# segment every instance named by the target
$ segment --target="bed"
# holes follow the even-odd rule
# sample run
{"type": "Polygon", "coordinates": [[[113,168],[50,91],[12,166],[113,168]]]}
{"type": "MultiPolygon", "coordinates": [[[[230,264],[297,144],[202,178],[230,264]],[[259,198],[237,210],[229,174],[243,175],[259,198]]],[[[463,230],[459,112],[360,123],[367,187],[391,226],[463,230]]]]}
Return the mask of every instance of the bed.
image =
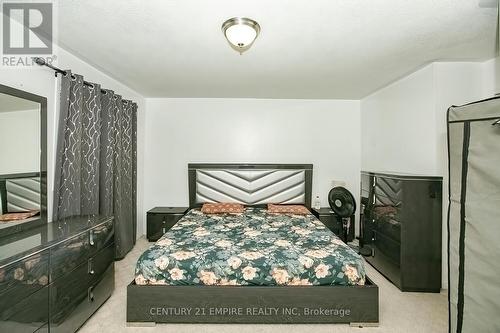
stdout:
{"type": "Polygon", "coordinates": [[[136,268],[135,282],[139,285],[230,285],[253,286],[298,285],[365,285],[365,275],[363,259],[329,230],[313,215],[269,214],[265,208],[247,208],[243,214],[204,214],[198,209],[192,209],[168,232],[139,258],[136,268]]]}
{"type": "Polygon", "coordinates": [[[312,165],[278,165],[190,164],[188,168],[191,210],[165,235],[141,255],[136,265],[135,276],[127,291],[127,322],[132,323],[284,323],[349,323],[353,325],[376,325],[378,321],[378,287],[366,276],[363,259],[312,215],[271,214],[264,208],[266,203],[302,204],[310,209],[312,174],[312,165]],[[242,214],[203,214],[199,208],[204,202],[239,202],[248,206],[242,214]]]}

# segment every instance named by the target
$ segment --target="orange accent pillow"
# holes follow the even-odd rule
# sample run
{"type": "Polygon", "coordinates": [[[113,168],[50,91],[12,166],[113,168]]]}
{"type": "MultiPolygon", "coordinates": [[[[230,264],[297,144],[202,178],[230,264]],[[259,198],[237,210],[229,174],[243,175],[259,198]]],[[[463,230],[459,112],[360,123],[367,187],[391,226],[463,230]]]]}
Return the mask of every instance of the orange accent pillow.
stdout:
{"type": "Polygon", "coordinates": [[[224,213],[235,214],[239,214],[244,212],[244,207],[242,204],[236,203],[204,203],[200,211],[206,214],[217,214],[224,213]]]}
{"type": "Polygon", "coordinates": [[[286,205],[268,204],[268,213],[287,214],[306,215],[310,214],[310,212],[305,206],[301,205],[286,205]]]}
{"type": "Polygon", "coordinates": [[[36,215],[40,212],[36,210],[32,211],[24,212],[8,213],[1,215],[0,216],[0,222],[16,221],[21,220],[27,219],[36,215]]]}

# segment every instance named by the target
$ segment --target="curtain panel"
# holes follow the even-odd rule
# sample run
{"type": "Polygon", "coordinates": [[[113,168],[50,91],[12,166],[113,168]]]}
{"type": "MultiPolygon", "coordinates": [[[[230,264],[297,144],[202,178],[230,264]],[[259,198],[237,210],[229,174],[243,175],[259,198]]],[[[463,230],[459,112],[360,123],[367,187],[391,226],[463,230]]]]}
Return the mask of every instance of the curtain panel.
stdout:
{"type": "Polygon", "coordinates": [[[87,84],[82,76],[66,71],[66,75],[62,75],[61,81],[54,188],[53,221],[60,220],[70,216],[89,215],[97,215],[114,216],[115,230],[116,258],[121,260],[135,243],[136,233],[136,157],[136,134],[137,104],[132,101],[124,99],[110,90],[102,89],[99,84],[87,84]]]}

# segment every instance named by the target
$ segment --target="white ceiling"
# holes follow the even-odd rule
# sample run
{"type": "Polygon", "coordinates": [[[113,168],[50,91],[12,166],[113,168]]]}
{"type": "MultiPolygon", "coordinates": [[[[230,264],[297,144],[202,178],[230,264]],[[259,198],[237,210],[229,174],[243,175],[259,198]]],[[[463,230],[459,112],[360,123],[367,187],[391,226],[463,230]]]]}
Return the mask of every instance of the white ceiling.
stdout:
{"type": "Polygon", "coordinates": [[[430,62],[438,60],[485,60],[495,56],[496,8],[482,8],[477,0],[214,0],[143,0],[59,0],[58,24],[59,42],[61,46],[144,95],[150,97],[240,97],[263,98],[333,98],[358,99],[430,62]],[[245,16],[257,20],[263,30],[252,48],[241,56],[228,46],[219,27],[225,20],[235,16],[245,16]]]}

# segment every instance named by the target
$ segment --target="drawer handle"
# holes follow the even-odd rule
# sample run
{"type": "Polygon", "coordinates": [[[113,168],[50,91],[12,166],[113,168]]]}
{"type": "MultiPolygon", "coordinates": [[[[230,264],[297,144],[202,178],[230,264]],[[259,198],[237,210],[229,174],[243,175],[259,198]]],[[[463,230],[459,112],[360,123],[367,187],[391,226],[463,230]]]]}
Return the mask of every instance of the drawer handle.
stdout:
{"type": "Polygon", "coordinates": [[[88,290],[88,299],[91,303],[92,301],[93,303],[94,299],[93,287],[89,287],[88,290]]]}
{"type": "Polygon", "coordinates": [[[93,266],[93,258],[90,258],[88,261],[88,273],[92,275],[94,275],[95,272],[93,266]]]}
{"type": "Polygon", "coordinates": [[[94,230],[90,230],[89,237],[89,242],[91,246],[94,246],[95,245],[94,236],[94,230]]]}

